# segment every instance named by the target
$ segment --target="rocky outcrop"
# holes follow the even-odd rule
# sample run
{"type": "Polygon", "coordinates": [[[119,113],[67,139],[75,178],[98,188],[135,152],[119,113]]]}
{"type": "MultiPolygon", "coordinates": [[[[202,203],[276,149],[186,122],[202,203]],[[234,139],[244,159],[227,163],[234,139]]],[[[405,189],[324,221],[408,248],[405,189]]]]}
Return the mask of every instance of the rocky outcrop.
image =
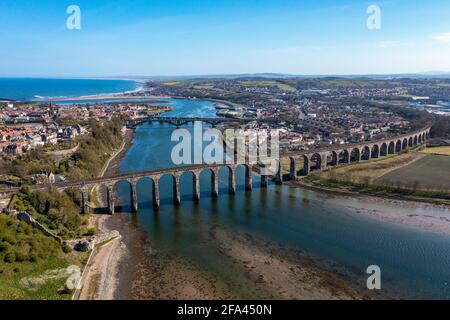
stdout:
{"type": "Polygon", "coordinates": [[[77,251],[83,252],[87,252],[93,249],[94,246],[93,243],[86,240],[80,240],[74,247],[74,249],[77,251]]]}
{"type": "Polygon", "coordinates": [[[111,232],[98,235],[90,237],[89,239],[84,239],[70,240],[64,242],[75,250],[82,252],[86,252],[90,251],[94,248],[96,244],[99,244],[104,243],[120,236],[120,233],[117,231],[111,231],[111,232]]]}

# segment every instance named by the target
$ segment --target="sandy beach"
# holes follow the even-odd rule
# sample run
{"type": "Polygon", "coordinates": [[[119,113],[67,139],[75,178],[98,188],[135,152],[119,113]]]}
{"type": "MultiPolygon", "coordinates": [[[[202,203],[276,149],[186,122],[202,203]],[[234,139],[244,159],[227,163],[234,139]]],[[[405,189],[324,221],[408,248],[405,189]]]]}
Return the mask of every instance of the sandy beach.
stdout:
{"type": "MultiPolygon", "coordinates": [[[[110,300],[114,299],[114,294],[117,289],[119,280],[117,276],[120,262],[125,256],[126,252],[126,248],[120,237],[110,241],[98,248],[93,258],[92,262],[86,271],[86,277],[78,300],[110,300]]],[[[96,219],[99,230],[106,232],[110,230],[105,225],[105,223],[108,218],[107,216],[101,216],[96,219]]]]}
{"type": "Polygon", "coordinates": [[[170,97],[157,96],[149,95],[144,95],[122,94],[111,94],[109,95],[103,95],[83,96],[75,97],[69,98],[71,97],[52,98],[51,100],[56,102],[61,101],[76,101],[93,100],[114,99],[134,99],[132,98],[139,99],[161,99],[161,101],[155,101],[155,103],[158,103],[165,102],[164,99],[170,99],[170,97]]]}

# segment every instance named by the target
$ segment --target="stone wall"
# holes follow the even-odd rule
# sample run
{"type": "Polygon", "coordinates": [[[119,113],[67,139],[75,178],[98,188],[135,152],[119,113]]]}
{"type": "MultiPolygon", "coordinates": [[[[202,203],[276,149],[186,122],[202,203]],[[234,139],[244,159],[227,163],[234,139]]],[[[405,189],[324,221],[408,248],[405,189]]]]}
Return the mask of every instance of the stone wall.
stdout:
{"type": "Polygon", "coordinates": [[[65,240],[49,231],[48,229],[37,221],[26,212],[18,212],[13,210],[6,209],[2,211],[7,215],[15,217],[19,220],[24,222],[41,231],[46,236],[54,239],[63,245],[67,245],[77,251],[87,252],[92,250],[96,244],[99,244],[120,237],[120,233],[117,231],[112,231],[93,236],[88,239],[83,239],[65,240]]]}
{"type": "Polygon", "coordinates": [[[5,213],[11,216],[15,216],[18,220],[22,221],[41,231],[46,236],[52,238],[62,244],[64,240],[60,237],[52,233],[44,226],[37,221],[27,213],[25,212],[19,212],[12,210],[5,210],[5,213]]]}

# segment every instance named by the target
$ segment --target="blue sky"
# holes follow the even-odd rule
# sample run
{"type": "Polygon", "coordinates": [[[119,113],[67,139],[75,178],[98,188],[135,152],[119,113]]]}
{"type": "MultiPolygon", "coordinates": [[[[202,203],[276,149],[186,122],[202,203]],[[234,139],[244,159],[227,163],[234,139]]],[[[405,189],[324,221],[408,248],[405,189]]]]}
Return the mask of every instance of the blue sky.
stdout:
{"type": "Polygon", "coordinates": [[[134,0],[130,1],[104,0],[1,0],[0,8],[0,76],[113,76],[136,75],[177,75],[276,72],[295,74],[348,74],[450,71],[450,0],[394,0],[379,1],[341,0],[170,0],[134,0]],[[381,30],[369,30],[366,26],[367,6],[377,4],[382,12],[381,30]],[[74,4],[81,8],[81,30],[66,29],[67,7],[74,4]]]}

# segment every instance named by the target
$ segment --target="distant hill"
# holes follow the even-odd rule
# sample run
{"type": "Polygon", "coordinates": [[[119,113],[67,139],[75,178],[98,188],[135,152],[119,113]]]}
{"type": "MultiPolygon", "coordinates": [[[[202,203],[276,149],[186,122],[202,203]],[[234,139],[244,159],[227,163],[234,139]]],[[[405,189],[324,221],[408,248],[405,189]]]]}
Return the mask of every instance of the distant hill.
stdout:
{"type": "MultiPolygon", "coordinates": [[[[232,74],[193,75],[167,76],[124,75],[120,76],[88,77],[76,77],[76,79],[97,79],[120,80],[129,80],[141,82],[152,81],[196,80],[209,79],[281,79],[321,79],[328,80],[351,79],[398,79],[405,78],[414,79],[441,78],[446,79],[450,78],[450,72],[442,71],[428,71],[430,72],[412,73],[384,74],[349,74],[345,75],[333,74],[295,74],[273,73],[254,73],[232,74]]],[[[68,79],[71,77],[54,77],[60,79],[68,79]]],[[[9,100],[7,99],[0,99],[1,100],[9,100]]]]}
{"type": "Polygon", "coordinates": [[[280,73],[255,73],[233,74],[200,75],[167,76],[126,76],[106,77],[102,77],[104,80],[105,78],[112,79],[127,79],[141,81],[157,81],[180,80],[211,79],[229,79],[252,78],[291,79],[295,78],[314,79],[391,79],[408,78],[415,79],[438,78],[450,78],[450,72],[438,71],[428,71],[430,72],[414,73],[384,74],[372,74],[336,75],[331,74],[327,75],[286,74],[280,73]]]}

